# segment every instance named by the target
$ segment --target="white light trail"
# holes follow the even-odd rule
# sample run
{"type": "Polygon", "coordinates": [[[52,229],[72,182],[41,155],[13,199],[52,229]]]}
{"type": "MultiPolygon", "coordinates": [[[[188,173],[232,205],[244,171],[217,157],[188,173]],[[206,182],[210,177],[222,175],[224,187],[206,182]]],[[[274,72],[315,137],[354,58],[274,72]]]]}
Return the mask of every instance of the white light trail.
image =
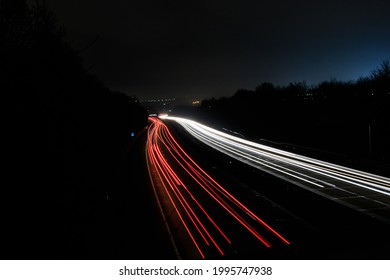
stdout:
{"type": "MultiPolygon", "coordinates": [[[[369,190],[383,195],[390,196],[390,179],[385,177],[349,168],[304,156],[250,141],[219,131],[188,119],[168,116],[162,116],[159,118],[175,121],[181,125],[194,137],[213,148],[247,164],[271,173],[279,177],[301,184],[303,183],[322,188],[327,187],[334,187],[338,189],[347,186],[352,186],[357,188],[369,190]]],[[[346,192],[354,192],[354,189],[347,189],[346,192]]]]}

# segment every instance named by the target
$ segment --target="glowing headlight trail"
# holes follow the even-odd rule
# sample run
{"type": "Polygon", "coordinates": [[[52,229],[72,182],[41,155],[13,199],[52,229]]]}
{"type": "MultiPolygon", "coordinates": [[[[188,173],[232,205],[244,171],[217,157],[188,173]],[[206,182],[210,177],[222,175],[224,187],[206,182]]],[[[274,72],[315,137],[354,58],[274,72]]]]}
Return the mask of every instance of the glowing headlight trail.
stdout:
{"type": "MultiPolygon", "coordinates": [[[[191,120],[182,118],[163,116],[162,119],[172,120],[177,122],[181,125],[194,137],[208,145],[236,159],[277,176],[290,181],[298,185],[303,186],[317,192],[319,189],[332,187],[338,189],[356,196],[363,196],[362,191],[370,191],[374,195],[387,197],[390,196],[390,179],[385,177],[364,172],[322,161],[263,145],[240,138],[231,135],[211,128],[191,120]]],[[[389,207],[388,198],[384,198],[383,201],[379,201],[383,207],[389,207]]],[[[353,205],[350,207],[359,208],[353,205]]]]}
{"type": "Polygon", "coordinates": [[[271,243],[258,231],[262,228],[266,230],[285,244],[290,244],[285,238],[269,225],[260,218],[219,184],[211,177],[187,154],[170,133],[166,125],[156,118],[148,118],[152,123],[149,128],[148,133],[147,152],[150,169],[149,172],[155,172],[167,197],[173,206],[190,239],[202,258],[206,258],[205,248],[214,248],[220,255],[224,255],[224,248],[229,247],[232,242],[216,219],[207,208],[205,204],[198,196],[199,193],[205,194],[214,202],[216,206],[225,211],[226,215],[232,218],[232,225],[236,222],[266,247],[271,247],[271,243]],[[193,181],[197,187],[196,191],[192,186],[186,185],[164,156],[164,151],[169,153],[171,159],[181,168],[180,172],[185,172],[193,181]]]}

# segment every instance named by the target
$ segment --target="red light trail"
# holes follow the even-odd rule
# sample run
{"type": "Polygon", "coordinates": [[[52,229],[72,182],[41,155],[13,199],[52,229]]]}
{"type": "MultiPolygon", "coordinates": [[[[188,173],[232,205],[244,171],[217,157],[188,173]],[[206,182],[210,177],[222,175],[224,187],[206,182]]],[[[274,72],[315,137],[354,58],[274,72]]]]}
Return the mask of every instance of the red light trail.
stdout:
{"type": "Polygon", "coordinates": [[[262,244],[270,249],[271,243],[259,231],[266,231],[270,233],[283,243],[290,244],[288,240],[260,218],[226,189],[218,183],[197,164],[184,150],[171,133],[166,125],[159,118],[149,117],[151,123],[148,130],[147,155],[149,173],[157,175],[151,177],[153,181],[158,181],[159,193],[163,193],[172,206],[191,241],[201,258],[207,258],[209,250],[216,251],[220,256],[224,256],[226,251],[234,242],[223,228],[227,224],[218,222],[219,215],[214,211],[210,211],[210,203],[224,213],[231,221],[229,227],[235,227],[239,225],[262,244]],[[191,182],[183,179],[183,177],[190,178],[191,182]]]}

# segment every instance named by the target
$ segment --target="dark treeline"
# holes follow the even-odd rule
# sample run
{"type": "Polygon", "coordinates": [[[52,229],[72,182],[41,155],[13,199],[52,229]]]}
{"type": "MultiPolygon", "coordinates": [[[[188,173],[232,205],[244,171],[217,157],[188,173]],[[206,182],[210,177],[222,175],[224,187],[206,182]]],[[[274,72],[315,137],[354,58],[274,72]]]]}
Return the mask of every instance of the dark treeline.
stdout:
{"type": "Polygon", "coordinates": [[[119,92],[113,92],[104,86],[99,80],[84,69],[82,60],[77,50],[73,50],[67,40],[65,30],[57,23],[55,18],[39,0],[30,6],[26,0],[0,0],[0,89],[2,101],[4,146],[3,159],[6,165],[4,181],[2,187],[0,250],[1,258],[78,258],[91,257],[91,247],[84,247],[88,240],[102,238],[109,231],[105,227],[104,220],[106,199],[131,143],[130,133],[140,131],[147,123],[147,113],[138,105],[137,100],[119,92]]]}
{"type": "Polygon", "coordinates": [[[223,120],[233,129],[249,137],[257,139],[261,138],[273,141],[295,144],[335,153],[386,162],[390,162],[390,153],[389,149],[390,137],[390,62],[386,59],[377,69],[373,70],[371,76],[352,82],[345,82],[334,80],[326,81],[314,86],[308,86],[305,82],[291,83],[287,86],[280,87],[266,82],[261,84],[254,90],[241,89],[229,98],[203,100],[201,108],[208,116],[223,120]]]}

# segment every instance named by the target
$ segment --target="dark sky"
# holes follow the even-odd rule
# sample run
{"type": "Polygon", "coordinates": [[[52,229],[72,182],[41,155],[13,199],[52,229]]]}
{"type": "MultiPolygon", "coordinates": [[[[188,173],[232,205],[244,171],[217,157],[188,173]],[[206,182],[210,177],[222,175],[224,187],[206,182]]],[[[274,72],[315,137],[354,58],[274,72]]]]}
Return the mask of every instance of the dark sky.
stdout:
{"type": "Polygon", "coordinates": [[[185,96],[195,98],[230,96],[239,88],[253,89],[262,82],[267,81],[281,86],[296,81],[307,81],[309,85],[333,78],[344,80],[353,80],[367,75],[385,59],[390,59],[390,0],[300,0],[292,1],[270,0],[198,0],[194,1],[158,0],[46,0],[48,5],[68,31],[68,38],[76,49],[84,47],[99,36],[98,41],[84,53],[86,67],[94,65],[91,71],[96,74],[111,88],[144,98],[185,96]]]}

